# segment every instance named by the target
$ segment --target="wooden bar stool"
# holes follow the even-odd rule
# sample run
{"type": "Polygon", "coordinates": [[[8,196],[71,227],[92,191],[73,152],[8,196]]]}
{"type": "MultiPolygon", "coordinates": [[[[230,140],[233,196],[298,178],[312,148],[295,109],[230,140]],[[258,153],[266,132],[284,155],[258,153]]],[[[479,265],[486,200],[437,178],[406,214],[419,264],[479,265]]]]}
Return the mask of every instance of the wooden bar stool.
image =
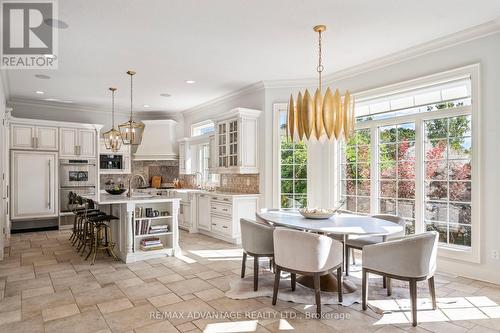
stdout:
{"type": "Polygon", "coordinates": [[[119,260],[113,250],[115,245],[115,244],[112,240],[112,236],[111,221],[115,220],[119,220],[119,218],[112,215],[104,215],[89,216],[88,220],[91,225],[92,231],[93,242],[90,243],[90,249],[85,259],[86,261],[92,254],[92,261],[91,265],[94,265],[98,251],[106,251],[108,255],[112,257],[116,260],[119,260]]]}

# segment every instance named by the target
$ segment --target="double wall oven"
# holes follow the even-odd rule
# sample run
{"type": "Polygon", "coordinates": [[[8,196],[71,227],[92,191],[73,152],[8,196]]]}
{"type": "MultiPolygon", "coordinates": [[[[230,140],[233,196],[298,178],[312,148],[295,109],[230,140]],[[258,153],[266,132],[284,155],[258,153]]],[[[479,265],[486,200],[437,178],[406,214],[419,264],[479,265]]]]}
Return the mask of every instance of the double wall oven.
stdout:
{"type": "Polygon", "coordinates": [[[69,205],[69,193],[73,192],[80,195],[85,195],[94,197],[96,196],[97,170],[96,159],[61,159],[59,164],[60,188],[60,212],[68,212],[72,209],[69,205]]]}

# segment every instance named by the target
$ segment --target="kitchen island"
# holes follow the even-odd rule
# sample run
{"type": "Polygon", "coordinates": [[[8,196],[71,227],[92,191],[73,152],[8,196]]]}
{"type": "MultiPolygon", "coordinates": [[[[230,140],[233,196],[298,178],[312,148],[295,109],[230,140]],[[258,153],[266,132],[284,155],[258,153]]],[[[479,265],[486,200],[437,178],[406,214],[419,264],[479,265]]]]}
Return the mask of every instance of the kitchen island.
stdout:
{"type": "Polygon", "coordinates": [[[97,202],[101,210],[106,211],[119,218],[119,221],[111,221],[112,235],[115,246],[114,250],[117,256],[126,263],[180,254],[179,242],[178,217],[180,199],[161,196],[135,195],[130,198],[124,195],[118,195],[100,194],[97,202]]]}

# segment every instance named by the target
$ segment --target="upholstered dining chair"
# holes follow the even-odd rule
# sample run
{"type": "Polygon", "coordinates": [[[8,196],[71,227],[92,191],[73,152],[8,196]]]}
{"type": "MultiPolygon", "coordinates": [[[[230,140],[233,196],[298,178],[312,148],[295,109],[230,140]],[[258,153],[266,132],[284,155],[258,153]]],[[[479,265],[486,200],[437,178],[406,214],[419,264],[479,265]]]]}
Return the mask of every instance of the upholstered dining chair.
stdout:
{"type": "Polygon", "coordinates": [[[338,282],[338,296],[339,302],[342,302],[342,244],[330,237],[322,235],[284,228],[277,228],[274,230],[275,270],[275,278],[272,304],[276,306],[281,271],[285,271],[291,273],[291,285],[292,291],[295,291],[296,285],[296,274],[308,276],[313,276],[316,303],[318,316],[321,317],[321,302],[320,277],[336,270],[338,282]]]}
{"type": "Polygon", "coordinates": [[[362,307],[365,311],[367,307],[368,291],[368,274],[372,273],[383,276],[387,278],[387,292],[390,297],[391,291],[391,279],[409,281],[412,318],[413,327],[417,325],[417,281],[421,281],[428,280],[429,288],[432,300],[432,308],[436,310],[436,299],[434,279],[434,275],[436,268],[436,261],[438,238],[438,233],[434,231],[420,234],[408,236],[378,244],[367,245],[363,248],[362,261],[363,259],[362,278],[362,307]]]}
{"type": "Polygon", "coordinates": [[[248,255],[254,257],[254,291],[258,291],[258,283],[259,261],[259,257],[269,257],[271,262],[274,255],[273,232],[274,227],[261,223],[245,219],[240,219],[241,237],[243,250],[243,254],[241,274],[241,278],[245,278],[246,260],[248,255]]]}
{"type": "MultiPolygon", "coordinates": [[[[346,275],[349,275],[350,257],[351,253],[354,259],[354,255],[353,251],[354,249],[362,251],[364,246],[384,242],[387,240],[401,237],[405,235],[404,226],[405,228],[405,220],[399,216],[387,214],[380,214],[376,215],[372,215],[372,217],[396,223],[404,227],[401,232],[397,233],[387,236],[366,236],[354,237],[352,236],[346,240],[345,248],[346,246],[345,257],[346,275]]],[[[384,289],[386,286],[386,281],[384,278],[384,289]]]]}

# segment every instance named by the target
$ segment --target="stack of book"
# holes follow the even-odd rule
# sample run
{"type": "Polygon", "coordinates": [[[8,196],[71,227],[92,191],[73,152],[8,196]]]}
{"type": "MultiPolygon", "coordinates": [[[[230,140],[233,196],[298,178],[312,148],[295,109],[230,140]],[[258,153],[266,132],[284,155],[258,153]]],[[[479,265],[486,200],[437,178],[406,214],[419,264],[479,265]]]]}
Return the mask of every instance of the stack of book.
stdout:
{"type": "Polygon", "coordinates": [[[159,238],[155,237],[151,237],[149,238],[145,238],[141,240],[140,245],[140,249],[144,251],[149,251],[162,249],[163,247],[163,245],[159,238]]]}
{"type": "Polygon", "coordinates": [[[149,234],[153,234],[162,233],[168,232],[168,225],[151,225],[149,230],[149,234]]]}

